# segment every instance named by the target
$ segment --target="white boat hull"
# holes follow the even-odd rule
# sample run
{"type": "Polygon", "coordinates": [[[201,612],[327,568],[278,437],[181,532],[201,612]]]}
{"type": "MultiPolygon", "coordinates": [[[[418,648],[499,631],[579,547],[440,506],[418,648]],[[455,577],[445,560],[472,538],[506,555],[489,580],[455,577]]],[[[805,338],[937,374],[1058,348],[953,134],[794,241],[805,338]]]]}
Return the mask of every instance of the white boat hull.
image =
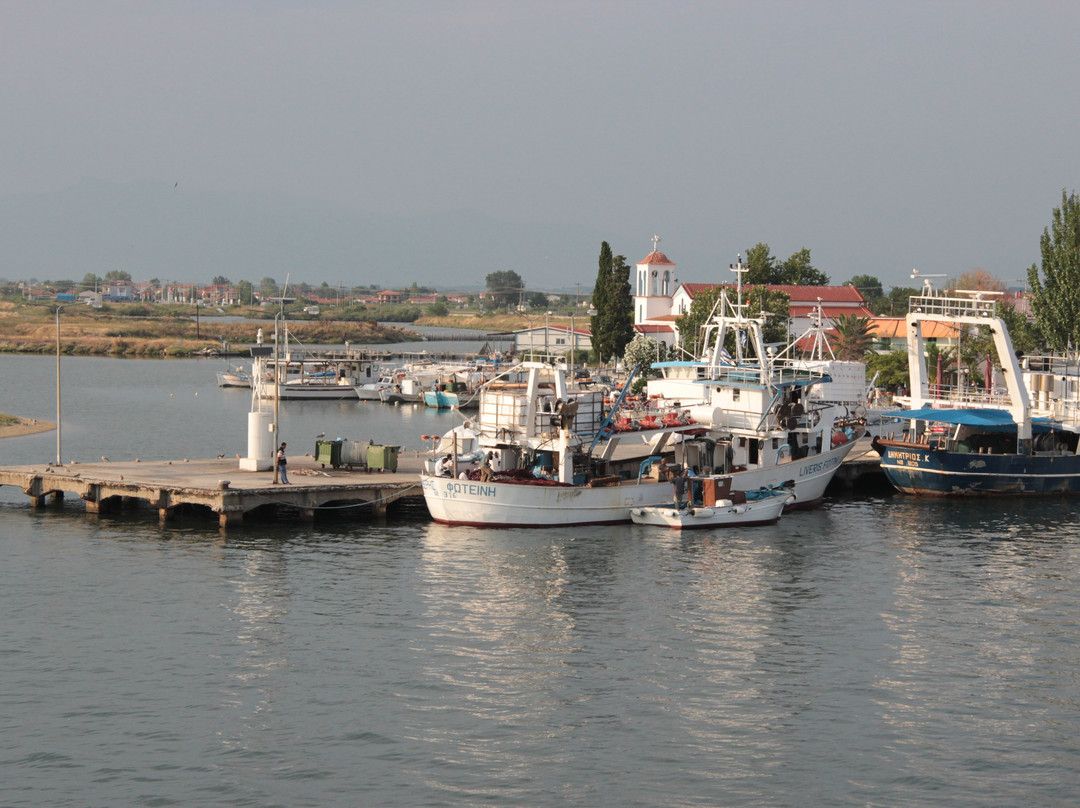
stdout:
{"type": "MultiPolygon", "coordinates": [[[[631,522],[631,509],[673,503],[674,489],[671,483],[641,483],[625,482],[621,485],[592,488],[585,486],[537,485],[515,482],[481,482],[424,475],[421,480],[426,503],[433,520],[448,524],[500,527],[540,527],[631,522]]],[[[813,507],[820,502],[828,485],[855,442],[850,441],[821,454],[767,468],[738,471],[731,473],[733,487],[740,490],[788,487],[794,496],[786,499],[781,508],[796,509],[813,507]]]]}
{"type": "MultiPolygon", "coordinates": [[[[293,384],[278,385],[281,400],[331,400],[354,399],[358,398],[356,391],[351,385],[325,385],[293,384]]],[[[278,394],[273,384],[267,384],[262,389],[262,398],[273,400],[278,394]]]]}
{"type": "Polygon", "coordinates": [[[699,529],[769,524],[779,519],[790,496],[780,494],[757,500],[736,504],[727,499],[713,506],[676,509],[672,507],[647,507],[631,509],[631,520],[636,524],[656,526],[677,529],[699,529]]]}
{"type": "Polygon", "coordinates": [[[245,374],[230,372],[218,372],[217,377],[219,386],[224,387],[251,388],[251,377],[245,374]]]}
{"type": "Polygon", "coordinates": [[[772,466],[731,472],[733,489],[748,491],[764,488],[779,488],[793,483],[794,500],[785,507],[789,510],[814,507],[822,500],[826,489],[845,458],[857,441],[851,440],[820,454],[772,466]]]}
{"type": "Polygon", "coordinates": [[[634,483],[592,488],[585,486],[553,485],[537,485],[514,482],[480,482],[423,475],[421,480],[426,504],[434,521],[449,524],[497,527],[543,527],[621,523],[629,522],[631,508],[663,504],[674,500],[672,483],[634,483]]]}
{"type": "Polygon", "coordinates": [[[389,384],[373,384],[371,385],[361,385],[354,388],[356,394],[360,401],[382,401],[382,391],[393,386],[389,384]]]}

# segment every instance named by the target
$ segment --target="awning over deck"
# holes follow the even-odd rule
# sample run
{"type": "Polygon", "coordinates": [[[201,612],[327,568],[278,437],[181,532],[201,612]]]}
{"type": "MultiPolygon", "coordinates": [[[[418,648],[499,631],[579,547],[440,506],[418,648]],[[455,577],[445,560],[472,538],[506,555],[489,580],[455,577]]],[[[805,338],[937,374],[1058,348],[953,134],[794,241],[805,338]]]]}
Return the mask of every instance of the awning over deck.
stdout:
{"type": "MultiPolygon", "coordinates": [[[[1008,411],[988,408],[956,409],[944,409],[924,408],[922,409],[898,412],[891,416],[905,420],[921,420],[947,424],[968,426],[994,432],[1017,432],[1017,425],[1008,411]]],[[[1032,419],[1032,433],[1044,432],[1062,428],[1061,423],[1045,418],[1032,419]]]]}

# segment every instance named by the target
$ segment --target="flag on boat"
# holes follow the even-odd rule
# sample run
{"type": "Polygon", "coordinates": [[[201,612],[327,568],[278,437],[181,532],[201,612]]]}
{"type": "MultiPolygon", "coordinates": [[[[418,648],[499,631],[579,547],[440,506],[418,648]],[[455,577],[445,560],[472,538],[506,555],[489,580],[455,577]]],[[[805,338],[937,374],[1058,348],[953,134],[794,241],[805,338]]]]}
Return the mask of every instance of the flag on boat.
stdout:
{"type": "Polygon", "coordinates": [[[720,364],[725,365],[733,366],[736,364],[727,350],[727,349],[722,347],[720,354],[720,364]]]}

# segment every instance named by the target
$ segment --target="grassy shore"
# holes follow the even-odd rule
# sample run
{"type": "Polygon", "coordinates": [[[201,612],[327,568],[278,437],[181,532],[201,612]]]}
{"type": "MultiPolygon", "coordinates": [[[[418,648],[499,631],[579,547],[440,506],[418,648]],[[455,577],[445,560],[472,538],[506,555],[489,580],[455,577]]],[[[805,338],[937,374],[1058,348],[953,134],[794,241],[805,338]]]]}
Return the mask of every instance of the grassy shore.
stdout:
{"type": "Polygon", "coordinates": [[[11,437],[47,431],[55,428],[55,424],[51,422],[19,417],[0,412],[0,438],[11,437]]]}
{"type": "MultiPolygon", "coordinates": [[[[255,343],[257,330],[262,327],[267,340],[271,339],[273,320],[253,319],[237,322],[206,314],[195,320],[190,306],[149,306],[138,304],[109,304],[99,310],[83,305],[73,304],[65,307],[60,314],[60,352],[71,355],[104,355],[151,358],[191,356],[220,348],[223,340],[238,349],[255,343]]],[[[37,353],[54,353],[57,349],[56,304],[30,304],[5,300],[0,302],[0,352],[37,353]]],[[[419,339],[415,334],[395,328],[386,328],[368,321],[289,320],[289,334],[306,344],[382,344],[419,339]]],[[[256,308],[251,314],[266,314],[256,308]]],[[[241,310],[230,313],[245,314],[241,310]]]]}

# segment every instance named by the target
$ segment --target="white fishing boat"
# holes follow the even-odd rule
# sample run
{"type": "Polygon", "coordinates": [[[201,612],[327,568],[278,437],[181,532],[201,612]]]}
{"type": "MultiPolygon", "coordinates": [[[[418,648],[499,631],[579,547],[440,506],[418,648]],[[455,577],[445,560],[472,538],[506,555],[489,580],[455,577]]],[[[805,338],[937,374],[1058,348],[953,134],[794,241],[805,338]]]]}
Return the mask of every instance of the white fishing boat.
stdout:
{"type": "Polygon", "coordinates": [[[397,368],[385,368],[380,371],[377,379],[361,383],[354,387],[360,401],[382,401],[382,391],[392,389],[397,379],[397,368]]]}
{"type": "Polygon", "coordinates": [[[709,425],[707,434],[681,443],[675,449],[676,461],[707,473],[733,474],[735,487],[744,490],[779,487],[791,482],[796,497],[790,507],[809,507],[817,504],[857,438],[863,434],[862,422],[843,404],[814,397],[815,388],[832,380],[824,368],[792,357],[786,349],[777,351],[764,343],[762,318],[749,317],[742,299],[741,275],[747,269],[740,263],[732,268],[737,274],[736,301],[732,301],[724,288],[705,328],[706,349],[701,360],[657,363],[665,377],[648,382],[649,398],[683,405],[696,423],[709,425]]]}
{"type": "Polygon", "coordinates": [[[218,387],[250,388],[252,384],[252,376],[250,371],[240,366],[229,367],[225,370],[217,373],[218,387]]]}
{"type": "Polygon", "coordinates": [[[701,483],[702,496],[695,501],[693,495],[685,507],[663,506],[644,507],[631,509],[631,520],[636,524],[656,526],[677,529],[697,529],[760,525],[775,522],[780,518],[786,505],[794,499],[794,494],[788,489],[762,489],[755,491],[730,491],[731,476],[694,479],[690,481],[694,486],[701,483]]]}
{"type": "MultiPolygon", "coordinates": [[[[670,437],[699,428],[686,419],[675,425],[646,424],[632,434],[641,440],[624,452],[616,451],[624,436],[609,429],[612,414],[604,412],[603,391],[572,392],[567,383],[565,367],[528,362],[515,369],[525,371],[525,382],[494,380],[481,389],[478,416],[471,426],[476,442],[474,456],[489,456],[490,477],[464,462],[459,451],[447,451],[438,464],[432,459],[421,478],[425,500],[433,519],[442,523],[483,526],[541,527],[630,522],[630,509],[672,501],[674,488],[662,473],[661,455],[670,437]]],[[[455,446],[459,438],[448,434],[447,439],[455,446]]]]}
{"type": "Polygon", "coordinates": [[[371,378],[372,373],[370,361],[335,357],[306,356],[301,358],[293,356],[279,360],[267,357],[258,357],[253,366],[253,387],[259,398],[289,400],[340,400],[357,399],[357,387],[371,378]]]}

